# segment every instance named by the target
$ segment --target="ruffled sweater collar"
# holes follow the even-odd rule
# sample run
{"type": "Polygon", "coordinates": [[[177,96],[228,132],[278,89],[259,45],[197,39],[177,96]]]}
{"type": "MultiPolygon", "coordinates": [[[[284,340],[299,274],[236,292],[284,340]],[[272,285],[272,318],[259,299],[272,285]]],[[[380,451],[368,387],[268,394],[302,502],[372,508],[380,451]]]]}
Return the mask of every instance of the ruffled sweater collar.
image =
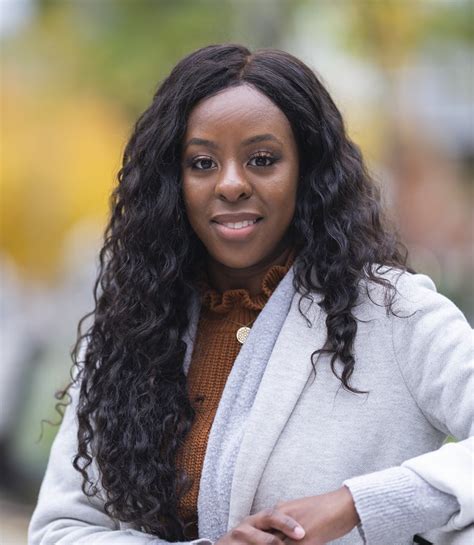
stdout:
{"type": "Polygon", "coordinates": [[[210,286],[207,274],[204,272],[199,282],[199,287],[201,294],[201,301],[202,307],[219,314],[224,314],[239,306],[252,310],[258,311],[262,309],[282,279],[293,264],[295,257],[295,251],[292,249],[284,265],[273,265],[267,271],[262,281],[260,292],[255,295],[251,295],[247,289],[240,288],[236,289],[231,289],[221,292],[210,286]]]}

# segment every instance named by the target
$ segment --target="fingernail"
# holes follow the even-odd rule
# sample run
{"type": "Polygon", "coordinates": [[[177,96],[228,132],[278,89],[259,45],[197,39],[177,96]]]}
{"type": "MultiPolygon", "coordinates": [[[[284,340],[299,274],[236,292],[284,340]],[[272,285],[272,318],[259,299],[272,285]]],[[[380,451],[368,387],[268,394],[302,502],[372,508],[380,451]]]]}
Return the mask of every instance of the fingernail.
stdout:
{"type": "Polygon", "coordinates": [[[305,531],[302,527],[298,526],[294,529],[295,536],[299,538],[300,538],[304,537],[305,533],[305,531]]]}

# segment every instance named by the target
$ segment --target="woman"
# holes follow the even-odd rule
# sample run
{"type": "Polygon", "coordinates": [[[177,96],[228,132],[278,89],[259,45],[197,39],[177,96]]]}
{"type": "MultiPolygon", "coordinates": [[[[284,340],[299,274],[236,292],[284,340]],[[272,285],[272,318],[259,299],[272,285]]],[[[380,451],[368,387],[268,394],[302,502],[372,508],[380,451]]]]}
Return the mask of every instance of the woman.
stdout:
{"type": "Polygon", "coordinates": [[[468,394],[472,384],[471,331],[460,310],[437,292],[429,278],[408,269],[400,243],[384,223],[376,189],[367,174],[358,148],[347,138],[340,113],[315,75],[302,62],[281,51],[262,50],[252,54],[242,46],[222,45],[204,48],[183,59],[159,88],[150,107],[141,116],[126,148],[101,257],[93,324],[75,346],[76,375],[70,390],[72,400],[55,443],[30,530],[30,544],[213,542],[220,543],[280,543],[411,544],[414,534],[438,528],[462,529],[472,522],[465,506],[465,476],[442,478],[445,460],[469,460],[469,442],[439,449],[448,433],[465,440],[472,432],[473,413],[468,394]]]}

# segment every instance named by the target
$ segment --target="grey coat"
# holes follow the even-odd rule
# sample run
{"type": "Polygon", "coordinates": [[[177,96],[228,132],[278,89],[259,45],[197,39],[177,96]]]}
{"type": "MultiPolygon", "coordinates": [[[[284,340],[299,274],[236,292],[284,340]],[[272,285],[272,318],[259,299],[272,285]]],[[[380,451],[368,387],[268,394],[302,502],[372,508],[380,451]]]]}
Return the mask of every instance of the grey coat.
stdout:
{"type": "MultiPolygon", "coordinates": [[[[326,341],[325,316],[314,293],[314,303],[302,302],[311,324],[298,311],[299,294],[293,290],[291,268],[263,309],[237,359],[228,380],[211,431],[202,474],[198,504],[200,539],[195,542],[212,543],[247,515],[284,500],[325,493],[346,484],[353,494],[362,525],[336,542],[342,545],[410,545],[413,535],[444,526],[444,531],[424,534],[436,543],[454,543],[453,520],[463,520],[463,528],[471,522],[453,484],[448,494],[410,468],[410,459],[440,448],[448,433],[461,440],[474,434],[474,409],[471,395],[474,390],[472,331],[459,308],[437,292],[427,276],[384,272],[397,286],[399,293],[396,306],[398,317],[388,316],[383,305],[383,292],[377,284],[361,285],[359,301],[354,311],[359,323],[354,348],[356,364],[351,384],[369,394],[354,394],[344,390],[331,371],[327,355],[319,358],[314,376],[310,355],[326,341]]],[[[51,456],[29,532],[29,545],[74,544],[144,545],[166,543],[105,516],[101,499],[88,500],[81,492],[79,474],[70,466],[76,443],[76,423],[73,407],[69,409],[51,451],[51,456]]],[[[200,306],[192,304],[185,369],[189,364],[200,306]]]]}

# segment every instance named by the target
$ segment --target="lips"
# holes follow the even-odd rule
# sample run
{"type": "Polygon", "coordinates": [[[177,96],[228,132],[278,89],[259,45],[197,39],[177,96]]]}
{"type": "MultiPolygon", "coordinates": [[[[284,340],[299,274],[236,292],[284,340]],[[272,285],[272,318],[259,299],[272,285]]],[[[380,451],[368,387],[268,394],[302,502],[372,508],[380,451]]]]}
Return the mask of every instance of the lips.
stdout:
{"type": "Polygon", "coordinates": [[[217,214],[211,218],[211,224],[219,237],[227,241],[244,241],[252,237],[253,233],[260,228],[259,225],[263,218],[259,213],[248,211],[239,213],[217,214]]]}
{"type": "Polygon", "coordinates": [[[243,212],[236,214],[219,214],[212,217],[210,221],[222,224],[233,224],[248,221],[256,222],[255,221],[262,218],[262,216],[256,213],[250,212],[243,212]]]}

